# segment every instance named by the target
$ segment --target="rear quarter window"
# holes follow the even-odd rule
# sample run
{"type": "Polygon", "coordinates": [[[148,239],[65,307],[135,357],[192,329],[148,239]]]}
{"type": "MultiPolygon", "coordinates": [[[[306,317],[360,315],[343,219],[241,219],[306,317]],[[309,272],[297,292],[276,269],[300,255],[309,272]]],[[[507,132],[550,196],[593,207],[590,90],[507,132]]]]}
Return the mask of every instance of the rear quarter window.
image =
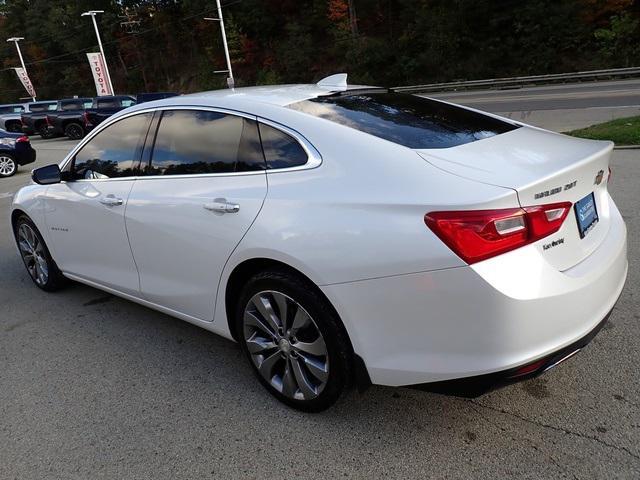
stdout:
{"type": "Polygon", "coordinates": [[[259,128],[265,158],[268,170],[279,169],[300,166],[306,164],[308,160],[308,155],[296,139],[284,132],[268,125],[260,123],[259,128]]]}
{"type": "Polygon", "coordinates": [[[434,100],[407,94],[395,93],[381,93],[351,94],[347,93],[320,97],[291,104],[290,108],[346,126],[413,149],[448,148],[484,139],[516,129],[518,126],[486,115],[434,100]]]}

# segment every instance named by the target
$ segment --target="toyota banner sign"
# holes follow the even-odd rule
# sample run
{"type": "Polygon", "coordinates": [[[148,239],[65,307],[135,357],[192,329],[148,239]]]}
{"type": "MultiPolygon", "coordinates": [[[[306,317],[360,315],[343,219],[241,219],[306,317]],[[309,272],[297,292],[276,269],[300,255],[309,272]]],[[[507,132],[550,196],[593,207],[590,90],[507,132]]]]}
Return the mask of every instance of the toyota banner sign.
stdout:
{"type": "Polygon", "coordinates": [[[103,57],[101,53],[97,52],[93,53],[87,53],[87,57],[90,64],[94,80],[97,93],[98,96],[102,96],[113,95],[113,92],[111,91],[110,84],[103,57]]]}
{"type": "Polygon", "coordinates": [[[36,94],[35,90],[25,69],[23,68],[14,68],[15,72],[26,90],[31,97],[35,98],[36,94]]]}

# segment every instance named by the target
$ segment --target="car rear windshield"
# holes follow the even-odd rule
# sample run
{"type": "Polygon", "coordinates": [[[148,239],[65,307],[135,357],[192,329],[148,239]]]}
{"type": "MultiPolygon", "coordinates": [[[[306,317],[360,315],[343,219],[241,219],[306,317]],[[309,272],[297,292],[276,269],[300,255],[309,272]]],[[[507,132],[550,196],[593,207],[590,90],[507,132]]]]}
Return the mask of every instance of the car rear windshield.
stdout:
{"type": "Polygon", "coordinates": [[[447,148],[468,143],[501,134],[518,128],[518,126],[492,117],[434,100],[403,93],[363,93],[361,94],[342,94],[319,97],[291,104],[291,108],[353,128],[413,149],[447,148]]]}

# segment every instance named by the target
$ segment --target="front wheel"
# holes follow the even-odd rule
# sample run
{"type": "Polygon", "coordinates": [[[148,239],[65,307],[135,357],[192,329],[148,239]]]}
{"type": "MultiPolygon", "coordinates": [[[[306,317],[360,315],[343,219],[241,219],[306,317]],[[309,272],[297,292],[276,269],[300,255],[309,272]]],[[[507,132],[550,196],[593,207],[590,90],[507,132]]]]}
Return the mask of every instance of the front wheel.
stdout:
{"type": "Polygon", "coordinates": [[[0,178],[9,177],[15,174],[17,170],[17,164],[14,158],[8,154],[0,153],[0,178]]]}
{"type": "Polygon", "coordinates": [[[341,322],[325,298],[306,279],[281,271],[268,271],[256,275],[245,285],[236,312],[238,339],[260,382],[278,399],[291,407],[308,412],[319,412],[334,404],[350,381],[352,357],[351,347],[341,322]]]}
{"type": "Polygon", "coordinates": [[[47,247],[40,233],[37,228],[27,216],[23,215],[17,221],[14,227],[14,235],[24,264],[33,282],[41,289],[47,291],[54,291],[59,289],[67,283],[66,279],[62,274],[53,260],[47,247]]]}

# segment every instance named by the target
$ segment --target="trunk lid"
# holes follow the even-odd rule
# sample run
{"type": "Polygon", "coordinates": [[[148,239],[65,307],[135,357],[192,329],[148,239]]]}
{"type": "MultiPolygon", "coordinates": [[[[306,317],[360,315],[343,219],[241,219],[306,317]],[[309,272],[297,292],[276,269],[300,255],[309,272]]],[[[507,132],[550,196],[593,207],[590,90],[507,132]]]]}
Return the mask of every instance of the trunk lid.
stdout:
{"type": "MultiPolygon", "coordinates": [[[[515,130],[478,141],[446,149],[425,149],[417,151],[425,160],[437,167],[456,175],[484,183],[513,189],[517,192],[520,204],[524,207],[564,202],[572,202],[571,211],[558,232],[535,243],[547,261],[560,270],[565,270],[575,265],[592,253],[603,240],[609,228],[610,208],[607,186],[609,159],[614,143],[579,139],[531,127],[522,127],[515,130]],[[576,203],[593,193],[598,220],[582,235],[579,229],[576,203]]],[[[591,209],[587,199],[580,203],[584,227],[594,218],[588,214],[591,209]]]]}

